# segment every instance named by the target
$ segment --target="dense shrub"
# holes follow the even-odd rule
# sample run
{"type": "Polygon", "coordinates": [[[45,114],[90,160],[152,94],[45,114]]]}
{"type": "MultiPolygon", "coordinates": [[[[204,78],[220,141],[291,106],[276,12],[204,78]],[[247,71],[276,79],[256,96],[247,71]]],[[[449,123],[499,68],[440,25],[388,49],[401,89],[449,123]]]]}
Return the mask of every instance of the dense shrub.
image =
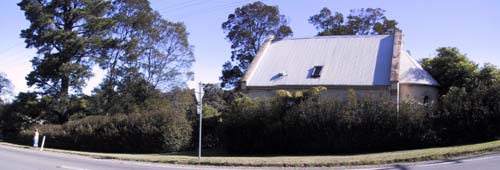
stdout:
{"type": "Polygon", "coordinates": [[[362,152],[376,151],[415,147],[435,144],[439,139],[430,128],[431,124],[429,117],[431,111],[430,107],[408,103],[401,106],[401,112],[397,112],[396,106],[387,100],[358,100],[355,96],[346,101],[337,101],[332,99],[316,97],[314,93],[298,93],[294,96],[285,91],[278,91],[278,97],[260,99],[240,98],[231,105],[231,112],[224,116],[224,122],[226,130],[225,145],[230,152],[239,153],[298,153],[302,154],[315,153],[362,152]]]}
{"type": "MultiPolygon", "coordinates": [[[[145,114],[119,114],[111,116],[89,116],[85,118],[74,121],[70,121],[62,125],[46,125],[38,127],[42,135],[47,136],[46,147],[94,151],[109,152],[167,152],[180,151],[190,144],[192,129],[184,114],[168,111],[166,112],[157,112],[145,114]]],[[[20,133],[20,139],[27,143],[31,141],[33,134],[33,129],[25,130],[20,133]]]]}
{"type": "Polygon", "coordinates": [[[436,112],[434,117],[435,125],[434,125],[440,136],[442,136],[446,139],[445,143],[450,144],[461,144],[489,140],[500,136],[500,86],[496,85],[488,88],[477,88],[472,90],[471,92],[467,92],[465,88],[452,87],[446,94],[442,96],[441,102],[440,106],[436,112]]]}
{"type": "MultiPolygon", "coordinates": [[[[203,111],[202,134],[203,132],[202,139],[202,148],[216,148],[221,149],[222,145],[223,129],[222,122],[221,113],[216,109],[209,105],[203,104],[203,111]]],[[[192,144],[192,149],[198,148],[199,123],[199,117],[195,117],[197,119],[192,121],[193,129],[193,133],[192,144]]]]}
{"type": "MultiPolygon", "coordinates": [[[[395,105],[387,99],[372,100],[368,98],[358,99],[352,90],[347,100],[340,101],[320,95],[323,88],[314,88],[308,91],[292,93],[278,89],[276,97],[255,99],[239,96],[229,100],[213,100],[204,105],[203,130],[203,148],[223,148],[232,153],[257,154],[265,153],[272,154],[322,154],[368,152],[451,145],[491,140],[500,136],[500,85],[492,84],[468,91],[464,88],[453,87],[436,103],[425,105],[410,102],[402,103],[398,112],[395,105]],[[228,104],[224,107],[216,106],[222,101],[228,104]]],[[[167,152],[185,149],[196,149],[198,140],[198,118],[193,109],[192,96],[189,91],[174,93],[172,97],[146,101],[144,114],[109,114],[112,116],[89,116],[82,118],[76,118],[62,125],[45,125],[40,127],[42,134],[48,137],[47,147],[110,152],[167,152]]],[[[19,139],[29,145],[32,141],[33,129],[21,131],[19,139]]],[[[3,114],[4,119],[11,116],[16,114],[3,114]]],[[[25,127],[22,125],[9,127],[25,127]]]]}
{"type": "Polygon", "coordinates": [[[369,98],[359,99],[352,93],[348,100],[342,101],[321,97],[317,89],[304,93],[298,92],[292,95],[289,91],[278,90],[275,98],[239,98],[232,103],[228,113],[223,114],[225,131],[224,142],[228,151],[235,153],[293,153],[297,154],[318,153],[343,153],[380,151],[450,145],[487,141],[500,137],[500,85],[491,85],[476,88],[469,92],[464,88],[453,87],[436,103],[425,105],[408,101],[401,104],[398,112],[395,105],[387,99],[370,100],[369,98]]]}

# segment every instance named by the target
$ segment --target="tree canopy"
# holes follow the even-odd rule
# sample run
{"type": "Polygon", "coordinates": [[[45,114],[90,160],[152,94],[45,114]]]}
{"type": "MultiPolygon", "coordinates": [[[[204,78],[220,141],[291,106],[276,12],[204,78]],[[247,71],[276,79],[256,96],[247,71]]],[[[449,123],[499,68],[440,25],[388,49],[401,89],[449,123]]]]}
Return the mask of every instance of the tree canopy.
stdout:
{"type": "Polygon", "coordinates": [[[6,78],[6,76],[4,74],[0,73],[0,104],[2,104],[4,102],[2,98],[3,97],[5,97],[5,95],[8,95],[12,93],[12,88],[13,86],[10,80],[6,78]]]}
{"type": "Polygon", "coordinates": [[[180,22],[171,22],[162,18],[160,14],[153,10],[149,5],[148,0],[120,0],[113,3],[116,8],[110,17],[116,22],[109,35],[111,41],[103,56],[99,58],[99,63],[102,69],[107,70],[107,86],[113,80],[120,80],[128,74],[133,74],[140,75],[156,88],[167,90],[177,86],[184,87],[186,81],[191,80],[193,73],[191,69],[194,58],[192,50],[193,48],[188,41],[188,33],[184,24],[180,22]]]}
{"type": "Polygon", "coordinates": [[[77,93],[81,92],[81,88],[85,85],[85,80],[92,76],[91,69],[92,59],[97,56],[96,48],[106,33],[107,28],[111,26],[112,21],[105,17],[106,13],[111,7],[110,1],[100,0],[95,1],[75,0],[63,0],[41,1],[23,0],[18,4],[24,12],[27,20],[31,23],[29,28],[22,30],[21,37],[24,38],[28,48],[37,48],[37,55],[32,61],[34,69],[27,77],[28,85],[36,87],[43,90],[44,94],[48,94],[57,96],[65,99],[71,90],[77,93]]]}
{"type": "Polygon", "coordinates": [[[326,7],[321,10],[319,14],[314,15],[309,18],[309,23],[313,24],[319,32],[318,33],[319,36],[337,35],[374,35],[393,34],[396,30],[400,30],[397,27],[397,21],[393,20],[389,20],[384,14],[385,10],[378,8],[367,8],[355,9],[351,10],[349,15],[346,18],[341,12],[335,12],[334,14],[326,7]]]}
{"type": "Polygon", "coordinates": [[[161,90],[166,91],[179,87],[185,87],[187,81],[192,79],[193,74],[191,67],[194,61],[193,48],[188,41],[188,33],[185,26],[182,22],[171,22],[162,18],[160,14],[151,8],[148,0],[115,0],[111,1],[103,0],[90,1],[84,0],[63,0],[41,1],[23,0],[18,4],[30,23],[29,28],[22,30],[21,37],[25,39],[28,48],[37,48],[37,55],[31,60],[34,70],[26,77],[29,86],[34,86],[38,89],[37,94],[41,97],[39,102],[44,103],[47,114],[56,117],[55,122],[60,123],[66,122],[73,114],[84,112],[87,106],[87,98],[82,93],[81,89],[86,85],[86,81],[93,75],[92,67],[97,64],[107,73],[101,86],[95,91],[103,107],[99,110],[110,111],[109,107],[125,103],[134,106],[144,102],[147,97],[153,96],[161,90]]]}
{"type": "Polygon", "coordinates": [[[284,15],[280,14],[279,8],[276,6],[269,6],[259,1],[258,1],[235,9],[234,13],[228,15],[228,19],[222,24],[222,28],[226,34],[226,38],[231,44],[231,60],[226,62],[223,66],[222,75],[220,78],[223,87],[237,87],[240,80],[247,68],[257,53],[260,47],[268,35],[274,35],[276,41],[292,35],[292,31],[288,24],[288,22],[284,15]]]}
{"type": "Polygon", "coordinates": [[[168,91],[180,87],[186,87],[186,82],[192,79],[193,75],[191,67],[194,60],[193,49],[188,40],[188,33],[184,24],[180,22],[171,22],[162,18],[160,14],[152,9],[147,0],[122,0],[112,2],[116,8],[110,16],[115,23],[111,30],[111,32],[108,36],[110,40],[107,44],[107,48],[103,49],[103,56],[97,59],[100,67],[106,71],[106,77],[99,87],[94,90],[95,95],[92,100],[100,107],[98,113],[128,113],[137,111],[136,106],[147,99],[158,95],[159,91],[168,91]]]}
{"type": "Polygon", "coordinates": [[[426,58],[422,60],[422,67],[434,78],[438,81],[441,94],[445,94],[451,86],[460,87],[466,87],[470,88],[473,84],[475,77],[479,72],[477,64],[467,58],[464,54],[460,53],[458,49],[453,47],[442,47],[437,49],[437,56],[431,59],[430,58],[426,58]]]}
{"type": "Polygon", "coordinates": [[[37,56],[32,59],[33,71],[26,77],[29,86],[34,86],[41,90],[40,93],[55,99],[51,105],[51,111],[59,116],[59,121],[63,122],[67,120],[70,91],[76,94],[81,93],[81,89],[85,86],[86,82],[92,75],[91,69],[94,57],[97,57],[99,46],[112,23],[111,19],[105,18],[106,14],[111,7],[111,2],[102,0],[91,1],[81,0],[63,0],[41,1],[23,0],[18,4],[25,14],[26,18],[30,23],[29,28],[22,30],[21,37],[25,39],[26,47],[37,49],[37,56]]]}

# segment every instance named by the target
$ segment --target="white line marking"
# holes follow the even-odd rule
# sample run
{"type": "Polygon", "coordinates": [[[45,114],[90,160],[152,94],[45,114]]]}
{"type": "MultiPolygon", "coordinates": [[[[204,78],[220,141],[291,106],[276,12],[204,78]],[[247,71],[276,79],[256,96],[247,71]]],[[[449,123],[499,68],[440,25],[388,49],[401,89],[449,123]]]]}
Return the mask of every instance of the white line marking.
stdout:
{"type": "Polygon", "coordinates": [[[89,169],[81,168],[68,166],[62,165],[56,167],[59,168],[71,170],[91,170],[89,169]]]}
{"type": "Polygon", "coordinates": [[[410,166],[413,167],[426,167],[433,166],[446,165],[451,164],[455,164],[458,162],[441,162],[437,163],[432,163],[428,164],[418,165],[410,166]]]}

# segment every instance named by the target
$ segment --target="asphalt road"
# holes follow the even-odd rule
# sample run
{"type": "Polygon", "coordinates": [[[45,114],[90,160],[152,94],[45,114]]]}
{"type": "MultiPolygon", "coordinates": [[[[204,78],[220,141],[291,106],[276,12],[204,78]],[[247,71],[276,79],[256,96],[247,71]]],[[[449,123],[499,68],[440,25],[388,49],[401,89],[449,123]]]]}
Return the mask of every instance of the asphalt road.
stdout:
{"type": "Polygon", "coordinates": [[[96,159],[82,156],[66,154],[47,152],[31,149],[26,149],[0,145],[0,169],[3,170],[167,170],[209,169],[215,169],[212,167],[199,167],[184,165],[173,165],[163,164],[143,163],[138,162],[102,159],[96,159]]]}
{"type": "MultiPolygon", "coordinates": [[[[379,167],[359,167],[354,169],[361,170],[500,170],[500,154],[498,153],[496,154],[485,155],[479,156],[475,156],[463,158],[447,160],[434,161],[413,163],[391,165],[379,167]]],[[[350,169],[349,167],[345,169],[350,169]]]]}
{"type": "MultiPolygon", "coordinates": [[[[102,159],[96,159],[88,157],[75,155],[39,151],[39,150],[19,148],[2,145],[0,145],[0,170],[7,170],[181,170],[196,169],[205,170],[228,169],[286,169],[276,167],[272,168],[256,167],[258,168],[242,167],[226,167],[204,166],[176,165],[163,164],[145,163],[126,161],[102,159]]],[[[483,156],[471,157],[458,159],[416,163],[402,164],[383,166],[348,167],[324,168],[309,168],[312,169],[348,169],[371,170],[500,170],[500,154],[492,154],[483,156]]],[[[303,168],[290,168],[293,169],[305,169],[303,168]]]]}

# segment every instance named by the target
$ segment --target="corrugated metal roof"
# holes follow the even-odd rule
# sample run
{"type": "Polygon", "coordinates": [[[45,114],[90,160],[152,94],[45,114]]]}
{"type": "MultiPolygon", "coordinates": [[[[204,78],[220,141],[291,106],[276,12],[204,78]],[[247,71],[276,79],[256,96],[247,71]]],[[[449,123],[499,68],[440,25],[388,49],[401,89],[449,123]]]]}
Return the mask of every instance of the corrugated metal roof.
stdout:
{"type": "Polygon", "coordinates": [[[406,52],[402,52],[400,58],[400,76],[399,74],[400,83],[405,84],[417,84],[432,85],[437,86],[439,85],[437,81],[426,71],[406,52]]]}
{"type": "Polygon", "coordinates": [[[369,86],[390,85],[390,71],[394,37],[386,35],[376,35],[372,36],[325,36],[309,38],[293,39],[287,39],[274,42],[264,51],[261,61],[256,64],[256,68],[247,81],[247,86],[266,86],[289,85],[344,85],[369,86]],[[314,66],[323,66],[320,78],[310,78],[311,72],[314,66]],[[285,76],[278,76],[281,72],[285,76]]]}

